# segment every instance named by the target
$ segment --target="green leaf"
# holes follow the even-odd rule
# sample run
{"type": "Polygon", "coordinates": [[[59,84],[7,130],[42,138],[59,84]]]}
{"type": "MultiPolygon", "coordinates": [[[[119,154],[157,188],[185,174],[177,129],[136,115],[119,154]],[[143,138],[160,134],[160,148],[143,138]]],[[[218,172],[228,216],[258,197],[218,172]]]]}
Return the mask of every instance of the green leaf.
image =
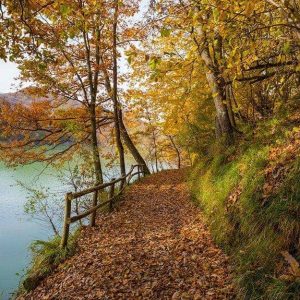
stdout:
{"type": "Polygon", "coordinates": [[[45,71],[47,68],[46,64],[41,62],[41,63],[38,64],[38,68],[42,71],[45,71]]]}
{"type": "Polygon", "coordinates": [[[213,11],[213,15],[215,23],[217,20],[218,22],[219,16],[219,10],[218,9],[214,9],[213,11]]]}
{"type": "Polygon", "coordinates": [[[160,63],[161,59],[156,57],[154,57],[150,59],[149,64],[149,65],[152,70],[156,70],[158,64],[160,63]]]}
{"type": "Polygon", "coordinates": [[[286,42],[283,46],[283,53],[288,54],[290,49],[290,42],[286,42]]]}
{"type": "Polygon", "coordinates": [[[171,30],[164,27],[162,28],[160,34],[161,32],[161,37],[169,37],[171,33],[171,30]]]}
{"type": "Polygon", "coordinates": [[[60,7],[60,11],[63,16],[69,15],[68,14],[70,11],[70,7],[68,5],[64,4],[63,3],[60,7]]]}

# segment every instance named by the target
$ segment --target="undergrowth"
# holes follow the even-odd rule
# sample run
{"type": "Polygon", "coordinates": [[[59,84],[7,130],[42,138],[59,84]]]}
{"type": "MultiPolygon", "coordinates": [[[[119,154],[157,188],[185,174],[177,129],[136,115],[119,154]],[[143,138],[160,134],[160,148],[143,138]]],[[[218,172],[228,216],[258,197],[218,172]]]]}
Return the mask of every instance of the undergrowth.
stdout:
{"type": "MultiPolygon", "coordinates": [[[[16,291],[15,296],[28,292],[36,288],[42,279],[46,277],[50,274],[68,258],[74,255],[77,247],[77,242],[81,227],[79,227],[68,237],[68,244],[66,248],[60,248],[61,237],[57,235],[48,241],[38,240],[35,241],[31,244],[30,249],[32,260],[31,258],[31,263],[27,270],[19,287],[18,291],[16,291]]],[[[117,205],[122,199],[122,193],[120,196],[118,187],[115,190],[115,197],[113,207],[117,205]]],[[[111,209],[109,203],[108,203],[99,209],[100,213],[108,213],[111,209]]],[[[103,191],[101,194],[101,202],[106,202],[109,195],[109,191],[103,191]]],[[[129,187],[124,188],[128,189],[129,187]]]]}
{"type": "Polygon", "coordinates": [[[32,290],[38,285],[40,281],[48,275],[63,262],[74,254],[76,249],[77,241],[79,235],[80,229],[77,229],[74,233],[70,235],[68,242],[68,246],[62,249],[60,246],[61,237],[56,236],[52,239],[48,241],[36,240],[31,244],[30,249],[32,256],[31,264],[29,266],[17,293],[17,294],[21,294],[32,290]]]}
{"type": "MultiPolygon", "coordinates": [[[[285,130],[279,131],[268,129],[269,135],[265,135],[266,127],[262,131],[264,135],[257,133],[254,139],[240,141],[238,146],[227,148],[214,147],[208,156],[197,163],[190,175],[190,183],[194,201],[197,201],[202,208],[215,240],[231,256],[235,270],[235,279],[238,289],[238,299],[268,299],[277,300],[300,299],[300,274],[294,275],[289,265],[283,258],[282,252],[286,251],[300,262],[300,164],[299,151],[293,154],[293,159],[285,161],[287,154],[283,152],[274,162],[270,158],[270,150],[275,147],[283,147],[290,142],[291,132],[298,131],[285,127],[285,130]],[[274,178],[274,182],[266,182],[266,169],[272,165],[287,168],[288,172],[279,179],[274,178]],[[264,195],[264,184],[275,185],[270,195],[264,195]]],[[[279,121],[274,120],[266,125],[276,129],[281,125],[279,121]]]]}

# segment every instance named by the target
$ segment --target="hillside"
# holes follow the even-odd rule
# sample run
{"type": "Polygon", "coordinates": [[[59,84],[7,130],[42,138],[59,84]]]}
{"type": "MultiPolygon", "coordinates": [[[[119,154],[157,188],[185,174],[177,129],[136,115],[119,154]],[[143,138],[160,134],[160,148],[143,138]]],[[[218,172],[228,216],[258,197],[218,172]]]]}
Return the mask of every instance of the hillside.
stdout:
{"type": "Polygon", "coordinates": [[[14,105],[19,103],[24,105],[28,105],[32,103],[33,101],[37,101],[39,99],[38,97],[34,97],[22,91],[18,91],[20,92],[8,93],[0,93],[0,100],[7,102],[14,105]]]}
{"type": "Polygon", "coordinates": [[[209,157],[198,162],[191,175],[191,185],[194,199],[202,208],[209,224],[215,241],[228,252],[235,266],[235,282],[239,289],[241,299],[299,299],[300,291],[300,227],[299,223],[300,209],[300,139],[299,114],[295,113],[280,119],[275,119],[262,123],[257,127],[254,136],[240,140],[239,147],[232,147],[223,151],[216,146],[209,157]]]}

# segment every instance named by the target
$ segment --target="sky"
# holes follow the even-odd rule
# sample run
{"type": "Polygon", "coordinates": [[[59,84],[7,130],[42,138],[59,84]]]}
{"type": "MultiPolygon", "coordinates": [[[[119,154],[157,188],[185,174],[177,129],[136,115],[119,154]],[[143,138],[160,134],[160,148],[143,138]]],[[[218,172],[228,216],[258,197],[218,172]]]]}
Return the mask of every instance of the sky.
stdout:
{"type": "Polygon", "coordinates": [[[0,60],[0,93],[4,93],[13,92],[17,90],[17,86],[18,82],[16,79],[19,75],[19,71],[16,64],[9,62],[5,62],[0,60]]]}

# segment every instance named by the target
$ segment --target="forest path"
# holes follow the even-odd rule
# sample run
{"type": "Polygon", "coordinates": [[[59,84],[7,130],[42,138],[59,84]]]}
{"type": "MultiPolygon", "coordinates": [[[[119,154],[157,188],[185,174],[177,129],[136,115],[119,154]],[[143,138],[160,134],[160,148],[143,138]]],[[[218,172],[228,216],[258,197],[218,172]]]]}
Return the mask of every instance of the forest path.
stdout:
{"type": "Polygon", "coordinates": [[[185,181],[185,171],[169,170],[145,178],[140,182],[130,187],[124,197],[124,201],[117,207],[113,213],[100,216],[97,222],[98,226],[94,228],[84,228],[80,239],[78,252],[38,286],[36,290],[27,295],[24,299],[124,299],[128,300],[147,299],[185,299],[233,299],[233,291],[227,258],[213,243],[208,230],[204,224],[201,212],[190,200],[187,185],[185,181]]]}

